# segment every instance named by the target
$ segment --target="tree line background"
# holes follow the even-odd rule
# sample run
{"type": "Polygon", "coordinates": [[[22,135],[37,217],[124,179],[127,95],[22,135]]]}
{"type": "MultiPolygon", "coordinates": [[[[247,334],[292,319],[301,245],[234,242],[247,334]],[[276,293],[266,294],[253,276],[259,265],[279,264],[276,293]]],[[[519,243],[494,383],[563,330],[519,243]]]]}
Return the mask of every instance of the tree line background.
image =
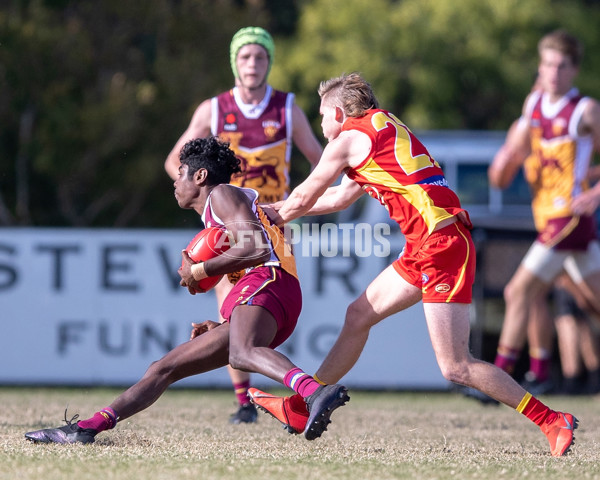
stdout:
{"type": "MultiPolygon", "coordinates": [[[[1,0],[0,5],[0,226],[152,227],[181,227],[197,225],[196,214],[180,210],[174,199],[172,183],[163,169],[164,159],[186,127],[196,106],[203,100],[234,85],[229,63],[229,45],[232,35],[242,26],[257,25],[269,29],[276,42],[275,62],[269,80],[274,87],[294,92],[321,140],[317,89],[320,81],[345,72],[360,71],[373,86],[382,106],[394,112],[413,129],[443,129],[504,130],[516,118],[534,79],[538,60],[536,46],[540,36],[556,28],[565,28],[580,37],[586,48],[578,85],[584,93],[600,99],[600,6],[593,0],[153,0],[130,2],[121,0],[1,0]]],[[[308,172],[308,163],[294,152],[292,182],[296,185],[308,172]]]]}

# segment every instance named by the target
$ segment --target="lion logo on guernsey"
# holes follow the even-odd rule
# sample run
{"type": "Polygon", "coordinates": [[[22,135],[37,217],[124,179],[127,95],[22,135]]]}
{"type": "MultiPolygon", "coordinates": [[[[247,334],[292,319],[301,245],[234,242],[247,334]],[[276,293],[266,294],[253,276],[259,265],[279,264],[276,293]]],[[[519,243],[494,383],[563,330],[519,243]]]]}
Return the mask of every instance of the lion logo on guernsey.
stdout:
{"type": "Polygon", "coordinates": [[[450,285],[449,285],[445,283],[442,283],[435,286],[435,291],[439,293],[446,293],[450,291],[451,289],[450,285]]]}
{"type": "Polygon", "coordinates": [[[264,131],[265,136],[270,140],[271,140],[276,136],[277,132],[281,129],[281,125],[280,122],[273,120],[265,120],[262,124],[264,131]]]}

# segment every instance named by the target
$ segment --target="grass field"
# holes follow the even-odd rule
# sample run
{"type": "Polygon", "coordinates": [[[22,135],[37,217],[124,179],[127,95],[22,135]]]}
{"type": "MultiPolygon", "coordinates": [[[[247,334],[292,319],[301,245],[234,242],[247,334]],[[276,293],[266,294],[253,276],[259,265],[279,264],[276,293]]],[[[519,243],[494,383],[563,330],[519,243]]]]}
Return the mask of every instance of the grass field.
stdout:
{"type": "Polygon", "coordinates": [[[534,424],[507,407],[485,406],[454,393],[350,392],[351,402],[333,414],[333,422],[321,438],[312,442],[287,434],[277,421],[262,413],[257,424],[236,426],[227,424],[229,415],[235,410],[231,391],[218,391],[171,389],[149,409],[119,424],[115,430],[99,434],[94,445],[42,445],[29,443],[22,437],[25,431],[62,425],[63,410],[68,405],[70,415],[78,413],[85,418],[109,403],[121,391],[108,389],[48,389],[0,388],[0,412],[1,432],[0,479],[20,480],[35,479],[51,480],[176,479],[242,479],[246,480],[295,479],[470,479],[600,479],[600,399],[588,397],[543,397],[551,406],[574,413],[581,420],[572,452],[563,458],[551,458],[546,439],[534,424]]]}

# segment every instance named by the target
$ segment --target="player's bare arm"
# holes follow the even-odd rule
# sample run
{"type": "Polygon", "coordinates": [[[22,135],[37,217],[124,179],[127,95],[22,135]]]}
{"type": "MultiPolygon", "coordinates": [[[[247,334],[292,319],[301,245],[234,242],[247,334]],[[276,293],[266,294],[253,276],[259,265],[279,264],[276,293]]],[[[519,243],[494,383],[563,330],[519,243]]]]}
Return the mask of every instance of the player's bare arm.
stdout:
{"type": "MultiPolygon", "coordinates": [[[[344,209],[348,207],[361,196],[364,192],[358,184],[344,175],[342,178],[340,185],[329,187],[319,198],[313,207],[307,213],[307,215],[321,215],[336,212],[344,209]]],[[[283,222],[278,212],[282,207],[285,202],[280,201],[272,204],[262,206],[269,217],[278,225],[283,225],[283,222]]]]}
{"type": "Polygon", "coordinates": [[[589,167],[588,172],[588,179],[591,183],[595,184],[596,182],[600,181],[600,165],[596,164],[589,167]]]}
{"type": "Polygon", "coordinates": [[[328,187],[332,185],[346,168],[358,165],[369,155],[371,144],[369,137],[361,132],[354,130],[342,132],[326,146],[320,161],[307,179],[294,189],[279,211],[282,221],[286,223],[307,214],[316,203],[320,196],[324,194],[328,187]]]}
{"type": "MultiPolygon", "coordinates": [[[[215,187],[211,194],[213,210],[226,226],[232,246],[227,250],[227,255],[220,255],[201,263],[204,277],[226,274],[238,271],[264,263],[270,256],[270,249],[261,227],[251,209],[249,199],[238,189],[227,184],[223,184],[215,187]]],[[[182,251],[182,265],[178,271],[182,279],[180,285],[189,287],[190,293],[195,294],[194,288],[198,289],[198,284],[191,269],[194,263],[186,251],[182,251]]]]}
{"type": "Polygon", "coordinates": [[[211,194],[213,210],[226,226],[233,244],[226,255],[221,255],[205,262],[205,269],[208,275],[226,274],[261,264],[269,258],[271,253],[263,230],[251,208],[250,201],[239,189],[225,184],[215,187],[211,194]]]}
{"type": "Polygon", "coordinates": [[[347,208],[359,198],[364,192],[360,185],[344,175],[340,184],[328,188],[323,195],[321,195],[313,207],[307,213],[307,215],[323,215],[343,210],[347,208]]]}
{"type": "Polygon", "coordinates": [[[284,203],[282,201],[271,204],[261,204],[260,206],[269,219],[276,225],[282,225],[283,223],[280,216],[278,212],[278,208],[284,203]],[[279,207],[276,206],[279,205],[279,207]]]}
{"type": "MultiPolygon", "coordinates": [[[[578,130],[582,134],[588,134],[592,136],[594,147],[596,152],[600,152],[600,104],[595,100],[591,100],[588,104],[583,113],[581,119],[578,130]]],[[[600,182],[597,182],[591,189],[584,192],[577,196],[572,202],[571,207],[574,214],[581,215],[593,215],[600,205],[600,182]]]]}
{"type": "Polygon", "coordinates": [[[293,143],[297,146],[300,151],[307,159],[313,168],[318,162],[321,156],[323,149],[321,145],[315,136],[306,116],[301,108],[295,103],[292,108],[292,123],[293,127],[292,136],[293,143]]]}
{"type": "Polygon", "coordinates": [[[196,138],[203,138],[211,135],[211,100],[207,99],[197,107],[187,128],[180,137],[171,151],[168,155],[164,165],[165,170],[172,180],[176,180],[178,176],[178,169],[180,164],[179,155],[182,147],[189,141],[196,138]]]}
{"type": "Polygon", "coordinates": [[[277,212],[279,211],[285,202],[284,200],[282,200],[269,204],[265,204],[261,205],[261,207],[271,209],[277,212]]]}
{"type": "Polygon", "coordinates": [[[529,133],[529,123],[524,116],[514,122],[509,129],[504,143],[495,156],[488,170],[488,176],[490,185],[497,188],[504,189],[510,185],[521,167],[531,151],[529,133]]]}
{"type": "Polygon", "coordinates": [[[582,134],[591,134],[596,152],[600,154],[600,104],[596,99],[591,99],[583,112],[579,127],[582,134]]]}

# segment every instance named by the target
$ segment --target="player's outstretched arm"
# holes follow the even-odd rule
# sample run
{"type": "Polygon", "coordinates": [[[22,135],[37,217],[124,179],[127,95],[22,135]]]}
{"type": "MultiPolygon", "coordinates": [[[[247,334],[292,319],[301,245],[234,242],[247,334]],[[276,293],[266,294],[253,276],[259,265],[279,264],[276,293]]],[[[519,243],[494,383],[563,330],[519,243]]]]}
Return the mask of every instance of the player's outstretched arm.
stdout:
{"type": "Polygon", "coordinates": [[[329,187],[305,215],[323,215],[343,210],[347,208],[359,198],[364,192],[359,184],[344,175],[340,185],[329,187]]]}
{"type": "Polygon", "coordinates": [[[323,148],[315,136],[306,116],[302,109],[296,104],[294,104],[292,110],[292,119],[293,127],[292,138],[293,142],[310,163],[312,168],[314,168],[318,162],[323,152],[323,148]]]}
{"type": "Polygon", "coordinates": [[[317,201],[348,167],[356,166],[367,157],[371,147],[370,138],[365,134],[354,129],[340,134],[325,147],[320,161],[307,179],[294,189],[279,210],[282,221],[286,223],[307,214],[315,205],[317,201]]]}

